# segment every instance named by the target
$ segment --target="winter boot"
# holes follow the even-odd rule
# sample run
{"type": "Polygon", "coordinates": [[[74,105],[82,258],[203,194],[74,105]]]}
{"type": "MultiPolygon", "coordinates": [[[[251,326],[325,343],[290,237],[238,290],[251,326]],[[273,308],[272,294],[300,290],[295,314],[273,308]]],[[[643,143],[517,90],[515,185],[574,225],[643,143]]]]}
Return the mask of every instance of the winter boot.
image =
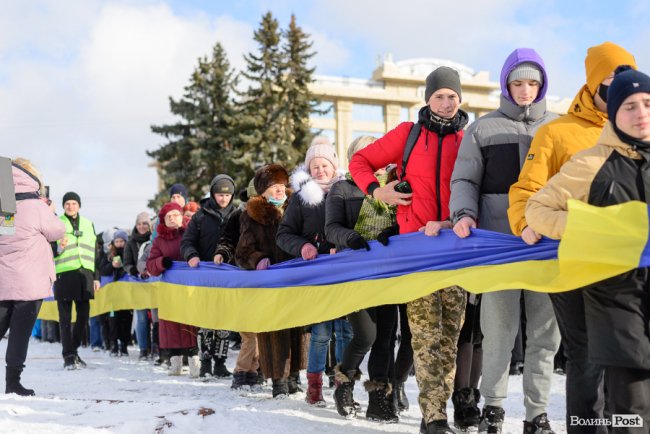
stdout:
{"type": "Polygon", "coordinates": [[[76,365],[78,369],[82,369],[87,367],[87,366],[86,362],[81,359],[78,354],[76,354],[74,355],[75,361],[75,365],[76,365]]]}
{"type": "Polygon", "coordinates": [[[199,375],[202,379],[203,378],[212,376],[212,359],[210,358],[202,358],[200,361],[200,371],[199,375]]]}
{"type": "Polygon", "coordinates": [[[214,361],[213,376],[217,378],[231,378],[232,374],[227,368],[225,364],[226,357],[214,357],[214,361]]]}
{"type": "Polygon", "coordinates": [[[140,361],[144,361],[148,360],[150,355],[149,350],[145,349],[146,350],[140,350],[139,356],[138,359],[140,361]]]}
{"type": "Polygon", "coordinates": [[[353,397],[353,393],[355,381],[361,379],[356,370],[352,370],[345,373],[345,374],[340,371],[340,365],[335,366],[335,378],[336,388],[334,394],[334,398],[338,413],[347,419],[350,419],[356,417],[357,409],[353,397]]]}
{"type": "Polygon", "coordinates": [[[400,382],[395,385],[394,393],[396,398],[396,404],[398,412],[407,411],[410,404],[408,400],[407,396],[405,392],[405,386],[403,382],[400,382]]]}
{"type": "Polygon", "coordinates": [[[247,390],[250,388],[250,384],[248,381],[248,373],[244,371],[240,371],[238,372],[234,372],[232,379],[231,389],[236,390],[247,390]]]}
{"type": "Polygon", "coordinates": [[[178,355],[176,356],[171,356],[170,359],[170,365],[168,374],[171,376],[177,376],[181,375],[182,365],[182,356],[178,355]]]}
{"type": "Polygon", "coordinates": [[[552,430],[549,422],[546,413],[543,413],[533,418],[532,422],[524,421],[524,434],[554,434],[556,433],[552,430]]]}
{"type": "Polygon", "coordinates": [[[454,406],[454,425],[461,430],[466,430],[471,427],[478,426],[480,417],[480,411],[474,400],[474,392],[472,388],[463,388],[452,393],[452,402],[454,406]]]}
{"type": "Polygon", "coordinates": [[[473,391],[475,405],[478,407],[478,405],[481,399],[481,395],[480,390],[475,388],[473,391]]]}
{"type": "Polygon", "coordinates": [[[399,421],[393,402],[392,393],[392,386],[387,381],[377,380],[369,380],[364,383],[364,387],[369,395],[368,407],[366,413],[366,418],[375,421],[387,423],[395,423],[399,421]]]}
{"type": "Polygon", "coordinates": [[[295,373],[290,373],[288,379],[287,378],[288,388],[289,394],[293,394],[301,392],[305,392],[304,391],[299,385],[300,383],[300,379],[299,372],[293,372],[295,373]]]}
{"type": "Polygon", "coordinates": [[[479,424],[478,431],[479,433],[498,434],[502,434],[502,426],[505,416],[505,412],[502,408],[493,406],[486,405],[483,409],[479,424]]]}
{"type": "Polygon", "coordinates": [[[272,394],[273,398],[278,399],[284,399],[289,396],[289,391],[288,382],[287,378],[281,378],[279,379],[273,379],[272,384],[272,394]]]}
{"type": "Polygon", "coordinates": [[[437,420],[427,423],[422,418],[420,429],[420,434],[455,434],[455,432],[450,428],[446,419],[437,420]]]}
{"type": "Polygon", "coordinates": [[[15,367],[10,367],[6,366],[6,384],[5,393],[7,394],[14,393],[20,396],[34,396],[35,394],[34,390],[25,388],[21,385],[20,380],[21,374],[23,370],[23,366],[15,367]]]}
{"type": "Polygon", "coordinates": [[[127,343],[125,342],[121,342],[119,348],[119,356],[122,357],[128,357],[129,353],[128,355],[127,343]]]}
{"type": "Polygon", "coordinates": [[[74,354],[70,355],[64,356],[64,363],[63,368],[66,370],[75,370],[79,368],[77,364],[76,363],[76,356],[74,354]]]}
{"type": "Polygon", "coordinates": [[[117,343],[115,343],[111,345],[110,354],[108,354],[112,357],[119,357],[119,349],[117,343]]]}
{"type": "Polygon", "coordinates": [[[201,366],[201,361],[199,355],[195,355],[188,358],[189,376],[192,378],[198,378],[200,374],[201,366]]]}
{"type": "Polygon", "coordinates": [[[323,384],[322,379],[322,372],[314,373],[309,373],[308,371],[307,375],[308,387],[305,400],[310,405],[320,407],[326,407],[326,403],[323,397],[322,392],[322,388],[323,384]]]}

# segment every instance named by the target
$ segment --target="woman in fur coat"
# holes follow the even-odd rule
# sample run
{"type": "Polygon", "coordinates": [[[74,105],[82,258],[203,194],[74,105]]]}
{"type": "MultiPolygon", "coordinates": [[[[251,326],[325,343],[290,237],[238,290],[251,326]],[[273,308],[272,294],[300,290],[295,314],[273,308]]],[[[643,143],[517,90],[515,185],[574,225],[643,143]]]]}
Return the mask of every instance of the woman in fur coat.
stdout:
{"type": "MultiPolygon", "coordinates": [[[[289,181],[287,172],[281,165],[269,164],[257,170],[254,180],[254,185],[257,195],[249,199],[246,210],[240,217],[240,238],[235,253],[236,262],[239,267],[250,270],[265,270],[271,265],[292,258],[276,245],[276,234],[281,220],[287,206],[287,200],[291,193],[287,186],[289,181]]],[[[273,379],[273,396],[280,398],[301,391],[297,384],[299,370],[306,368],[306,354],[303,327],[297,327],[289,329],[257,334],[260,356],[260,363],[264,377],[273,379]]]]}

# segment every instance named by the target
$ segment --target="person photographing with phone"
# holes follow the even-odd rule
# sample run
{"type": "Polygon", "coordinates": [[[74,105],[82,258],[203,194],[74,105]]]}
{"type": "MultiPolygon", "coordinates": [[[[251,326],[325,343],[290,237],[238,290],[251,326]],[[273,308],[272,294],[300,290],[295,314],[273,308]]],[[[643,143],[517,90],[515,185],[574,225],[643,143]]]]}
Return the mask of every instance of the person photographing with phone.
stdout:
{"type": "MultiPolygon", "coordinates": [[[[348,167],[356,184],[363,192],[390,205],[397,205],[397,220],[400,235],[421,230],[428,235],[437,235],[441,228],[451,228],[449,217],[450,180],[468,116],[460,107],[462,96],[459,74],[454,69],[442,66],[428,75],[425,82],[425,106],[420,109],[417,123],[404,122],[370,145],[354,154],[348,167]],[[398,179],[381,187],[373,172],[391,163],[398,164],[398,179]]],[[[420,391],[419,402],[423,416],[420,432],[425,434],[438,433],[452,433],[447,421],[446,404],[451,395],[455,370],[456,347],[465,307],[465,293],[460,287],[449,287],[408,303],[407,313],[412,336],[416,377],[420,391]]]]}
{"type": "Polygon", "coordinates": [[[89,319],[89,300],[94,298],[94,293],[99,287],[99,282],[95,274],[95,260],[96,236],[93,223],[88,219],[78,214],[81,204],[80,196],[74,192],[67,192],[63,197],[64,215],[60,216],[66,228],[64,237],[53,246],[55,266],[57,277],[54,287],[54,297],[57,302],[64,367],[67,371],[82,368],[87,365],[78,355],[77,350],[81,342],[84,330],[89,319]],[[71,322],[71,314],[73,301],[76,307],[76,321],[73,328],[71,322]]]}

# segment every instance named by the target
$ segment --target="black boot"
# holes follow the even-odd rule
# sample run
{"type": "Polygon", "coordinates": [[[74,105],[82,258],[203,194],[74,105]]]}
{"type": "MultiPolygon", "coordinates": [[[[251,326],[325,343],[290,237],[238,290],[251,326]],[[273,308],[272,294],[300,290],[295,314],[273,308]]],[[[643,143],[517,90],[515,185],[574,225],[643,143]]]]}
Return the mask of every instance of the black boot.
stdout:
{"type": "Polygon", "coordinates": [[[369,395],[368,407],[366,413],[366,417],[371,420],[387,423],[395,423],[399,421],[393,402],[392,391],[392,386],[387,381],[377,380],[369,380],[364,383],[364,386],[369,395]]]}
{"type": "Polygon", "coordinates": [[[420,429],[420,434],[455,434],[455,432],[450,428],[446,419],[437,420],[427,423],[422,418],[420,429]]]}
{"type": "Polygon", "coordinates": [[[232,380],[231,389],[236,390],[249,390],[250,388],[247,378],[247,372],[243,371],[238,372],[234,372],[232,380]]]}
{"type": "Polygon", "coordinates": [[[452,393],[452,402],[454,406],[454,425],[461,430],[466,430],[471,427],[478,426],[480,417],[480,411],[474,400],[474,392],[472,388],[463,388],[452,393]]]}
{"type": "Polygon", "coordinates": [[[336,404],[337,412],[346,419],[355,418],[357,411],[353,397],[353,393],[355,381],[359,379],[358,375],[356,370],[352,370],[345,373],[345,374],[340,371],[340,367],[338,364],[335,368],[335,378],[336,388],[334,392],[334,399],[336,404]]]}
{"type": "Polygon", "coordinates": [[[554,434],[556,433],[552,430],[549,422],[546,413],[543,413],[533,418],[532,422],[524,421],[524,434],[554,434]]]}
{"type": "Polygon", "coordinates": [[[483,432],[493,434],[502,434],[502,426],[505,416],[505,410],[499,407],[485,405],[483,409],[479,424],[479,432],[482,433],[483,432]]]}
{"type": "Polygon", "coordinates": [[[289,377],[288,378],[288,388],[289,394],[294,394],[300,392],[304,392],[304,390],[298,385],[300,384],[299,379],[299,372],[294,372],[296,373],[290,373],[289,377]]]}
{"type": "Polygon", "coordinates": [[[405,387],[404,383],[400,382],[395,385],[394,393],[396,398],[397,409],[399,412],[406,411],[409,409],[410,404],[408,400],[407,396],[405,392],[405,387]]]}
{"type": "Polygon", "coordinates": [[[35,394],[34,390],[25,388],[21,385],[20,380],[21,374],[23,370],[22,366],[18,367],[6,367],[6,384],[5,393],[7,394],[14,393],[20,396],[34,396],[35,394]]]}
{"type": "Polygon", "coordinates": [[[204,378],[207,376],[212,376],[212,359],[210,358],[203,358],[201,359],[200,360],[200,366],[199,377],[204,378]]]}
{"type": "Polygon", "coordinates": [[[272,384],[272,394],[273,398],[279,399],[283,399],[288,397],[289,393],[288,382],[287,378],[281,378],[279,379],[273,379],[272,384]]]}
{"type": "Polygon", "coordinates": [[[231,378],[232,374],[227,368],[225,364],[226,357],[214,357],[214,366],[213,370],[212,375],[217,378],[231,378]]]}

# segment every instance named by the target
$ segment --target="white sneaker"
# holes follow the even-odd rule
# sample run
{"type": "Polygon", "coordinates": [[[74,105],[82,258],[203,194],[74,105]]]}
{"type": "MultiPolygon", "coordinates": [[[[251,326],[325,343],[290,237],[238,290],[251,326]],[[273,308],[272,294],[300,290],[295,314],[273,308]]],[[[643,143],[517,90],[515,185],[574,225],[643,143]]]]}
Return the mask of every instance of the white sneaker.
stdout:
{"type": "Polygon", "coordinates": [[[200,358],[198,355],[196,355],[189,358],[188,357],[189,375],[192,378],[198,378],[200,374],[201,363],[200,358]]]}
{"type": "Polygon", "coordinates": [[[182,363],[182,356],[173,356],[171,357],[170,358],[170,365],[168,375],[173,376],[177,376],[181,375],[182,363]]]}

